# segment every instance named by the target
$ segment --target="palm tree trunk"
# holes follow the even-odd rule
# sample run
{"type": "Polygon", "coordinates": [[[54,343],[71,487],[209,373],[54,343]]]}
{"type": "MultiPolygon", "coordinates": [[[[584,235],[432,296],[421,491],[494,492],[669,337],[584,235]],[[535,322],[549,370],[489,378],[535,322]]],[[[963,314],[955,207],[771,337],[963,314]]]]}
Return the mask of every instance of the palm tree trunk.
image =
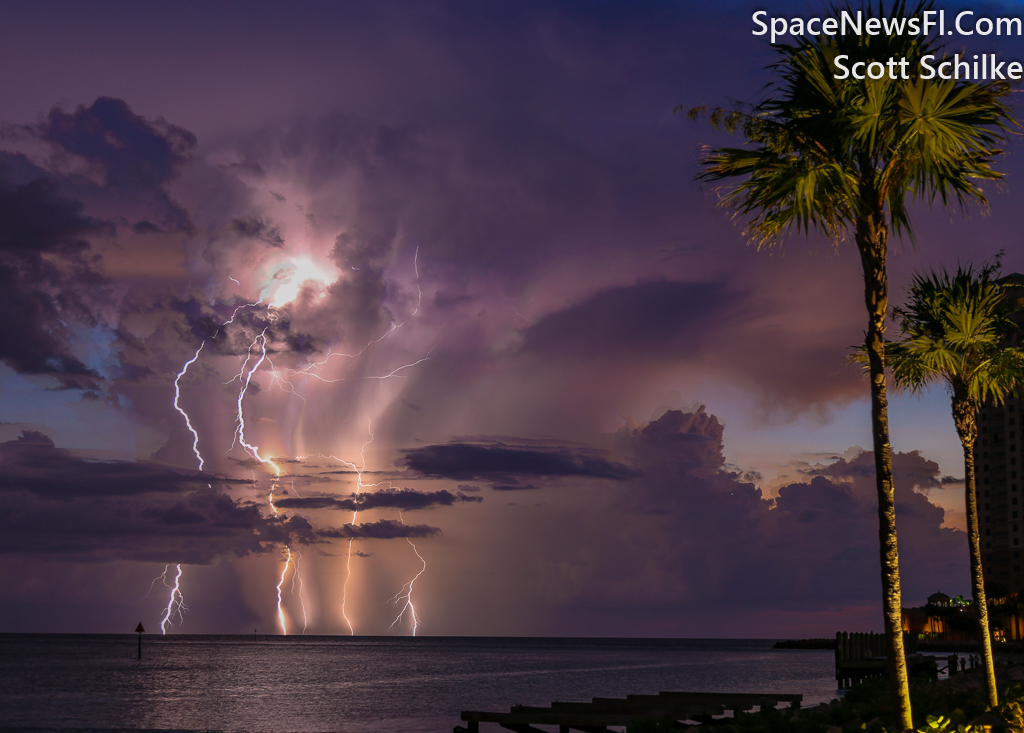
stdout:
{"type": "Polygon", "coordinates": [[[976,412],[970,401],[961,395],[954,394],[952,407],[954,422],[962,443],[965,463],[965,499],[973,599],[978,618],[979,636],[981,641],[989,706],[993,709],[998,704],[996,683],[987,605],[981,559],[979,523],[978,519],[974,447],[977,435],[976,412]]]}
{"type": "Polygon", "coordinates": [[[880,555],[884,626],[888,655],[888,671],[892,694],[902,730],[913,730],[908,674],[903,641],[901,598],[891,454],[889,438],[884,360],[884,337],[888,289],[886,265],[887,235],[882,208],[878,205],[871,214],[858,218],[856,230],[857,245],[861,256],[865,285],[865,300],[869,317],[865,344],[869,362],[872,432],[878,502],[880,555]]]}

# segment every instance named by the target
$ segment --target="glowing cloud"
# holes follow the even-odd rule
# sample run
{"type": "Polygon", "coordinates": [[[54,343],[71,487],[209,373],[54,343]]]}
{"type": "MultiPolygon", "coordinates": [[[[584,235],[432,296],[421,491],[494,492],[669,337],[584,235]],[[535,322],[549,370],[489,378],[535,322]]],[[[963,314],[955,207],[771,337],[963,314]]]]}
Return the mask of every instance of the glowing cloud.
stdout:
{"type": "Polygon", "coordinates": [[[271,306],[277,308],[283,307],[296,299],[305,286],[314,285],[324,288],[336,281],[338,275],[334,267],[318,265],[307,257],[298,257],[272,265],[267,281],[260,292],[259,301],[266,302],[271,306]]]}

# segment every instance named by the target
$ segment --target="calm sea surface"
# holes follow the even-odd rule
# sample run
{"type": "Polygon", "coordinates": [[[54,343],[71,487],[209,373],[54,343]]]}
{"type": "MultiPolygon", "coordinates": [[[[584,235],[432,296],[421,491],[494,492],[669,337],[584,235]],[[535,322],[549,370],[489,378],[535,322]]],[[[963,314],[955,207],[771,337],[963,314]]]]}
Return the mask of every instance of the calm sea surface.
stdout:
{"type": "MultiPolygon", "coordinates": [[[[138,661],[135,635],[0,635],[0,728],[120,728],[272,732],[303,731],[444,733],[459,723],[460,710],[507,711],[513,704],[546,705],[555,700],[586,701],[592,698],[656,693],[663,690],[803,693],[805,706],[837,696],[831,651],[775,650],[765,640],[698,640],[334,637],[144,636],[142,661],[138,661]]],[[[482,730],[503,731],[497,725],[483,724],[482,730]]]]}

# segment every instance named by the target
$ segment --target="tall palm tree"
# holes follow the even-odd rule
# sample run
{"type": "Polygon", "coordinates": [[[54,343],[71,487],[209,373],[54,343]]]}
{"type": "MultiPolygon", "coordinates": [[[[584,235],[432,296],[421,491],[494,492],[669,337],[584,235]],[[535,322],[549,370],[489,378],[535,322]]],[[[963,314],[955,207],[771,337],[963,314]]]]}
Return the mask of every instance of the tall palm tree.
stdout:
{"type": "Polygon", "coordinates": [[[973,595],[983,653],[989,706],[997,706],[997,692],[989,626],[988,609],[982,571],[977,505],[974,449],[977,438],[977,415],[982,402],[1001,404],[1007,397],[1024,387],[1024,349],[1010,346],[1008,340],[1017,327],[1008,317],[1004,305],[1004,288],[995,278],[998,265],[975,271],[972,266],[960,267],[954,276],[944,271],[915,276],[910,287],[906,304],[892,311],[901,332],[901,340],[886,344],[886,358],[896,386],[918,392],[933,383],[942,383],[949,389],[954,424],[963,448],[965,467],[965,498],[973,595]]]}
{"type": "MultiPolygon", "coordinates": [[[[704,154],[699,181],[746,178],[722,197],[746,223],[746,234],[759,248],[775,246],[788,231],[824,233],[836,244],[852,236],[862,262],[868,323],[864,342],[869,364],[873,443],[877,482],[881,572],[890,679],[901,726],[909,731],[912,719],[902,635],[900,589],[888,423],[883,340],[888,303],[886,260],[889,231],[912,236],[908,199],[941,200],[945,206],[988,203],[979,181],[999,180],[1003,175],[990,167],[1014,121],[1006,103],[1011,89],[1005,84],[920,79],[918,72],[922,56],[941,53],[937,40],[920,36],[848,35],[810,37],[795,45],[775,45],[779,58],[770,68],[775,76],[762,101],[751,107],[712,110],[709,120],[717,127],[744,135],[750,147],[713,149],[704,154]],[[846,64],[907,59],[911,80],[836,78],[835,59],[846,54],[846,64]]],[[[933,6],[927,1],[910,8],[898,1],[890,9],[865,7],[867,17],[918,17],[933,6]]],[[[688,112],[695,119],[708,111],[697,107],[688,112]]]]}

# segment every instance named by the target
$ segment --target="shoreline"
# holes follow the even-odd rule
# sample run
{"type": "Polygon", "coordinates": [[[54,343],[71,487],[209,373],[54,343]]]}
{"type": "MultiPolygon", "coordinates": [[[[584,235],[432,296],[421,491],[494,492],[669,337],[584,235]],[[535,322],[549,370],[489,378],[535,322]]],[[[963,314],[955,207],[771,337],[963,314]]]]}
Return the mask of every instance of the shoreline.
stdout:
{"type": "MultiPolygon", "coordinates": [[[[981,653],[980,643],[975,640],[917,640],[917,652],[939,653],[944,652],[955,653],[981,653]]],[[[800,649],[821,650],[825,649],[834,650],[835,646],[835,640],[830,638],[811,638],[807,639],[783,640],[775,643],[772,648],[779,649],[800,649]]],[[[1024,641],[1011,641],[993,643],[993,655],[1017,655],[1024,654],[1024,641]]]]}

